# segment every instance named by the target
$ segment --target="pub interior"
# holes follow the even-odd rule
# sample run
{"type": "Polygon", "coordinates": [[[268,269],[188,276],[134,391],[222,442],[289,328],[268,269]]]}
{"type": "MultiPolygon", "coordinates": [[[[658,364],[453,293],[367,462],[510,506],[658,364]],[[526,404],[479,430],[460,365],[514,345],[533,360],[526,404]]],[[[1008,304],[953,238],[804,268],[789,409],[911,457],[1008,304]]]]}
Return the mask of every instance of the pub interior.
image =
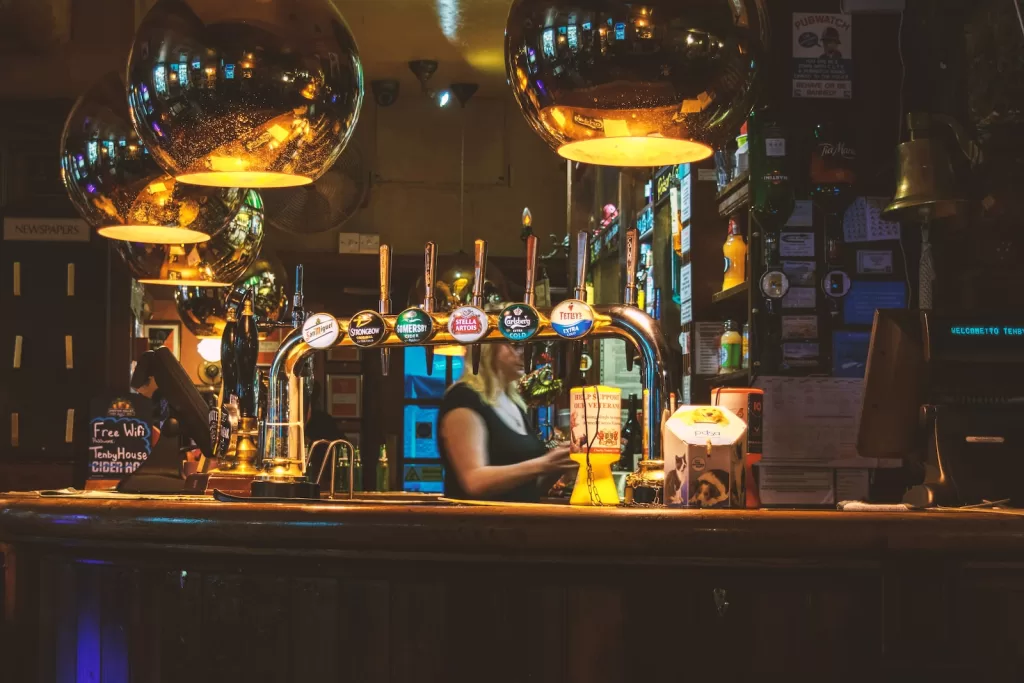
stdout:
{"type": "Polygon", "coordinates": [[[1024,519],[1024,291],[1018,174],[1024,172],[1024,18],[1019,0],[211,0],[11,0],[0,4],[0,517],[0,682],[341,681],[950,680],[1024,672],[1024,519]]]}

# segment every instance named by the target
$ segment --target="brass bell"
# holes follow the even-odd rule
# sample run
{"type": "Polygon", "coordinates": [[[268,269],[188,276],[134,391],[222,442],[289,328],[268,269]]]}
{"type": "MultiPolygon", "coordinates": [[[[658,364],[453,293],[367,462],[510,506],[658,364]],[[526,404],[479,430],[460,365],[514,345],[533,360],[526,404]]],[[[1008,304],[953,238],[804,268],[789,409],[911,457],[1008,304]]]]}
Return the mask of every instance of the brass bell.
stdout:
{"type": "Polygon", "coordinates": [[[930,125],[933,119],[944,119],[923,113],[911,113],[906,117],[911,139],[898,145],[898,179],[895,197],[882,213],[882,217],[890,220],[907,219],[924,222],[953,216],[966,205],[966,200],[958,189],[948,151],[942,140],[928,137],[930,125]]]}

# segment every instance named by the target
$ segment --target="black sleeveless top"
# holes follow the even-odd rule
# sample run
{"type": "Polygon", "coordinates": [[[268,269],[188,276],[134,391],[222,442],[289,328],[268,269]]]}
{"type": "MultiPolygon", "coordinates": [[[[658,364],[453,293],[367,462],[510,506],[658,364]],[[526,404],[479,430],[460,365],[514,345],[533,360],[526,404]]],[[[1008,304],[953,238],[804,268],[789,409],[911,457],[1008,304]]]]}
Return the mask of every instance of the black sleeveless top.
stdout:
{"type": "MultiPolygon", "coordinates": [[[[488,465],[495,466],[512,465],[544,455],[547,450],[544,444],[534,435],[527,415],[520,409],[529,434],[521,435],[507,425],[493,408],[485,402],[476,391],[462,384],[456,384],[446,394],[439,410],[437,439],[439,452],[444,466],[445,497],[460,499],[468,499],[451,464],[441,432],[441,424],[447,413],[458,408],[467,408],[477,413],[484,421],[487,433],[486,440],[488,455],[488,465]]],[[[536,483],[531,481],[516,487],[491,496],[490,500],[514,502],[538,502],[539,496],[536,483]]]]}

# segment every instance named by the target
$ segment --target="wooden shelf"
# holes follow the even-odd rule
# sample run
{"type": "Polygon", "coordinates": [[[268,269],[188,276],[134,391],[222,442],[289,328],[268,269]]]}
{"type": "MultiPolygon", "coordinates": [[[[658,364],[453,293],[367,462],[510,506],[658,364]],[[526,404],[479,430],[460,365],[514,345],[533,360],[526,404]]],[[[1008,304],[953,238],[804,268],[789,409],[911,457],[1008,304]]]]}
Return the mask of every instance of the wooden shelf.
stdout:
{"type": "Polygon", "coordinates": [[[749,282],[745,281],[740,284],[723,291],[717,292],[712,295],[712,302],[716,304],[735,299],[746,293],[749,289],[749,282]]]}
{"type": "Polygon", "coordinates": [[[729,384],[734,384],[739,382],[746,383],[749,378],[750,373],[749,369],[744,369],[738,371],[707,376],[706,379],[708,383],[713,386],[719,386],[729,384]]]}
{"type": "Polygon", "coordinates": [[[716,200],[720,203],[726,198],[734,192],[741,186],[745,184],[749,181],[749,172],[745,172],[726,185],[718,194],[716,200]]]}
{"type": "Polygon", "coordinates": [[[718,208],[720,216],[727,217],[749,204],[750,198],[750,194],[749,173],[744,173],[731,182],[718,194],[718,208]]]}

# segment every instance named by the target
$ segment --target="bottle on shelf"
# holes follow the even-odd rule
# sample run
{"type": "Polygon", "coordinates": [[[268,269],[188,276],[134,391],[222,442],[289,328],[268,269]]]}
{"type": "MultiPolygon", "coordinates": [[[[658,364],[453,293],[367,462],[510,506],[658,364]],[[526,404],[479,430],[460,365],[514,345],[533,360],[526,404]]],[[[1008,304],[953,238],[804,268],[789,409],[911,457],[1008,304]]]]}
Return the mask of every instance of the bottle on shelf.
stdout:
{"type": "Polygon", "coordinates": [[[354,469],[354,476],[353,491],[362,491],[363,489],[362,477],[363,473],[363,467],[359,448],[357,447],[354,451],[352,466],[354,469]]]}
{"type": "Polygon", "coordinates": [[[741,284],[746,281],[746,261],[747,247],[739,228],[739,223],[735,217],[731,217],[729,221],[728,236],[723,246],[724,262],[724,276],[722,290],[726,290],[741,284]]]}
{"type": "Polygon", "coordinates": [[[376,490],[380,492],[384,492],[388,491],[390,482],[389,477],[389,463],[386,450],[386,444],[380,445],[380,453],[377,464],[376,477],[376,490]]]}
{"type": "Polygon", "coordinates": [[[632,393],[629,397],[627,419],[621,431],[621,455],[616,467],[619,471],[633,472],[636,467],[636,463],[642,456],[642,430],[637,413],[638,396],[632,393]]]}
{"type": "Polygon", "coordinates": [[[749,323],[745,323],[742,328],[742,361],[741,365],[742,369],[747,369],[750,367],[749,356],[749,323]]]}
{"type": "Polygon", "coordinates": [[[789,164],[789,142],[786,129],[770,109],[762,108],[753,112],[750,119],[751,137],[751,207],[756,213],[762,228],[766,230],[777,229],[786,223],[793,211],[795,204],[794,185],[789,164]]]}
{"type": "Polygon", "coordinates": [[[742,339],[738,329],[738,324],[731,320],[725,322],[720,344],[720,353],[719,372],[724,374],[739,371],[742,365],[742,339]]]}
{"type": "Polygon", "coordinates": [[[244,417],[257,417],[257,363],[259,347],[258,328],[254,317],[253,294],[251,288],[243,298],[242,311],[238,321],[234,346],[235,361],[237,365],[237,392],[240,415],[244,417]]]}

